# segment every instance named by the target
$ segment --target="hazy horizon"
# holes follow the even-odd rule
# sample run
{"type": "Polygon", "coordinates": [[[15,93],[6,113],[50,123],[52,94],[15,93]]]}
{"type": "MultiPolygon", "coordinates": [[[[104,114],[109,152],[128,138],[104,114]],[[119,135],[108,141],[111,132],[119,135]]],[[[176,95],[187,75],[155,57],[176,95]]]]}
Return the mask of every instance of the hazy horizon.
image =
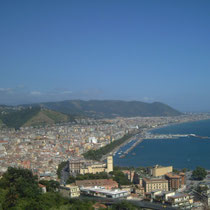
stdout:
{"type": "Polygon", "coordinates": [[[54,101],[79,99],[84,100],[120,100],[164,103],[182,112],[210,111],[210,99],[209,95],[210,85],[209,81],[210,75],[210,29],[209,25],[210,19],[210,1],[206,0],[179,0],[175,1],[161,0],[115,0],[109,1],[85,0],[55,1],[49,0],[43,1],[39,0],[33,1],[19,0],[21,1],[7,1],[1,2],[0,11],[0,25],[1,29],[0,50],[0,104],[15,105],[54,101]]]}

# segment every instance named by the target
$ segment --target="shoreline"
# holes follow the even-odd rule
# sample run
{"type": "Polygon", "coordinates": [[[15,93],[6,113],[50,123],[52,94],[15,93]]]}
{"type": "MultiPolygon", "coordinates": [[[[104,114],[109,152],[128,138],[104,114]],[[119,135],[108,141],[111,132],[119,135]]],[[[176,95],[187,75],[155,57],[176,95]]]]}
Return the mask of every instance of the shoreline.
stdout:
{"type": "Polygon", "coordinates": [[[172,123],[171,123],[163,125],[157,126],[158,127],[148,129],[146,132],[151,131],[158,129],[159,129],[171,126],[183,124],[192,122],[196,122],[210,120],[210,116],[209,118],[205,119],[192,120],[180,122],[176,123],[178,122],[172,123]]]}
{"type": "MultiPolygon", "coordinates": [[[[130,138],[125,142],[121,145],[120,145],[111,152],[112,156],[115,152],[116,154],[120,148],[124,147],[126,145],[131,141],[136,140],[134,139],[133,138],[137,135],[141,135],[154,130],[163,128],[171,126],[183,124],[187,123],[203,121],[208,120],[210,120],[210,116],[209,118],[193,120],[194,119],[189,119],[189,121],[185,121],[181,122],[170,123],[158,126],[154,128],[149,128],[143,131],[144,132],[139,132],[139,133],[135,135],[130,138]]],[[[128,148],[123,152],[123,155],[125,155],[123,158],[127,156],[126,155],[131,152],[137,145],[141,143],[145,140],[148,140],[142,137],[139,137],[139,140],[137,136],[135,139],[139,142],[136,144],[134,143],[128,148]]],[[[158,139],[156,140],[160,140],[162,139],[158,139]]]]}

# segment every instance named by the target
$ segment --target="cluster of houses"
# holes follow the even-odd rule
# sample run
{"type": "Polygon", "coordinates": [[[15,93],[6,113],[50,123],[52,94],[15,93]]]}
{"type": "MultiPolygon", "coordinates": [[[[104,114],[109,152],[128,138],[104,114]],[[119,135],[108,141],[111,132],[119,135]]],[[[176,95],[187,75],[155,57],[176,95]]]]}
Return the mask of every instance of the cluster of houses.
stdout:
{"type": "MultiPolygon", "coordinates": [[[[83,180],[77,180],[74,184],[68,185],[60,185],[60,193],[64,196],[72,198],[80,196],[81,194],[84,195],[100,197],[107,198],[122,198],[140,200],[144,199],[153,202],[157,202],[169,205],[176,208],[183,209],[193,209],[197,203],[195,203],[192,196],[183,192],[185,188],[185,173],[179,173],[177,174],[173,173],[173,166],[166,167],[156,166],[152,168],[151,167],[149,172],[150,176],[142,178],[138,176],[138,183],[135,183],[135,185],[119,186],[117,182],[112,179],[83,180]]],[[[112,157],[107,157],[107,164],[101,166],[100,168],[98,164],[99,172],[101,172],[103,166],[105,172],[113,170],[113,162],[112,157]]],[[[131,182],[133,181],[135,172],[127,170],[121,171],[128,176],[131,182]]],[[[77,172],[83,174],[82,164],[81,167],[77,172]]],[[[87,172],[89,173],[92,171],[92,173],[98,173],[91,169],[87,172]]],[[[91,165],[92,168],[96,167],[96,165],[91,165]]],[[[77,162],[77,167],[79,166],[77,162]]],[[[73,173],[74,171],[70,171],[73,173]]]]}

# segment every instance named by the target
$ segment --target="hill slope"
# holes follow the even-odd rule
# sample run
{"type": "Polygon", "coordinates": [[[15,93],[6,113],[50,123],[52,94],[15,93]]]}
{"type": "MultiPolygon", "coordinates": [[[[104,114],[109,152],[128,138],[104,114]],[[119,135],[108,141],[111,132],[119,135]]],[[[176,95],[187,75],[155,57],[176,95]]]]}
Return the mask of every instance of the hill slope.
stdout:
{"type": "Polygon", "coordinates": [[[81,100],[68,100],[70,101],[53,102],[45,103],[41,104],[41,106],[57,111],[68,114],[72,114],[83,115],[91,117],[101,118],[106,117],[114,117],[118,116],[123,117],[150,116],[173,116],[180,115],[181,113],[167,105],[157,102],[151,103],[147,103],[136,101],[129,101],[107,100],[102,101],[96,100],[85,101],[81,100]]]}
{"type": "Polygon", "coordinates": [[[38,107],[27,108],[7,109],[1,112],[0,117],[0,122],[1,122],[8,127],[15,128],[17,129],[23,126],[35,126],[39,125],[52,124],[62,122],[66,122],[74,120],[73,118],[67,115],[50,110],[46,109],[42,109],[38,107]]]}

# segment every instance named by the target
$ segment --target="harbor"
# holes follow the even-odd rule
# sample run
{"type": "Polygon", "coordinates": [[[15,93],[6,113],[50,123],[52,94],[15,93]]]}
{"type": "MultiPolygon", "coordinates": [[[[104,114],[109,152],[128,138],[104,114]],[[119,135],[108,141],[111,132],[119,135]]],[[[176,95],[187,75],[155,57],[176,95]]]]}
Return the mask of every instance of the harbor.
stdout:
{"type": "MultiPolygon", "coordinates": [[[[132,145],[133,146],[131,146],[123,152],[123,154],[118,157],[123,158],[130,152],[140,143],[144,140],[141,138],[136,140],[135,141],[132,145]]],[[[135,153],[132,154],[135,155],[135,153]]]]}
{"type": "MultiPolygon", "coordinates": [[[[145,133],[140,135],[141,134],[134,136],[137,138],[132,140],[131,140],[127,143],[127,147],[129,148],[123,149],[123,146],[126,146],[124,145],[117,150],[113,155],[116,156],[114,155],[118,154],[119,158],[125,158],[128,153],[129,153],[139,144],[145,140],[154,139],[152,140],[170,139],[188,138],[193,137],[193,138],[206,139],[210,139],[210,137],[206,136],[202,136],[194,134],[159,134],[145,133]]],[[[135,151],[132,155],[136,155],[135,151]]]]}

